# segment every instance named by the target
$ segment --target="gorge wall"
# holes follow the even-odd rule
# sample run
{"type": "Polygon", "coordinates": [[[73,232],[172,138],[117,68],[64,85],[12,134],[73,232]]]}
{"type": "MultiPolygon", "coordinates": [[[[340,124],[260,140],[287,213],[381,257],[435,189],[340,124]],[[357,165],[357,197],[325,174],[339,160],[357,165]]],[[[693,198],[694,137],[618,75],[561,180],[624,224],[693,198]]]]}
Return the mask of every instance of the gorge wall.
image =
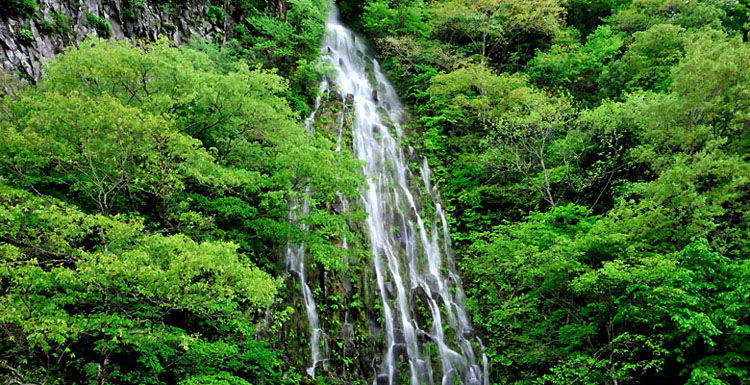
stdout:
{"type": "Polygon", "coordinates": [[[186,0],[180,3],[165,1],[141,0],[39,0],[37,4],[25,2],[4,1],[0,16],[0,67],[3,71],[33,82],[39,79],[47,62],[67,46],[77,46],[87,36],[112,37],[118,39],[142,39],[155,40],[161,35],[177,42],[183,42],[192,37],[200,37],[212,40],[223,40],[243,15],[229,3],[221,7],[212,6],[210,0],[186,0]]]}

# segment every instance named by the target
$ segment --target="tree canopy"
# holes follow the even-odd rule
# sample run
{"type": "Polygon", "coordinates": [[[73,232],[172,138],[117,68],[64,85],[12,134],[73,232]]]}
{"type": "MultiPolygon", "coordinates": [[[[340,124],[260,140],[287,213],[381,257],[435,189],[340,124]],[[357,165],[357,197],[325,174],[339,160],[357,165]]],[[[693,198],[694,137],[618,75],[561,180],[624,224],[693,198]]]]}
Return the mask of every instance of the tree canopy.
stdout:
{"type": "Polygon", "coordinates": [[[0,348],[4,353],[0,364],[10,380],[25,383],[139,383],[221,384],[276,383],[294,381],[278,350],[271,350],[272,339],[256,339],[256,327],[276,300],[282,284],[276,277],[282,263],[278,254],[291,238],[309,242],[313,259],[327,269],[343,269],[343,252],[334,246],[344,237],[344,221],[357,212],[338,214],[325,206],[337,194],[355,195],[361,179],[356,170],[359,165],[351,153],[335,151],[328,133],[308,134],[287,99],[288,81],[271,70],[249,68],[244,62],[224,60],[190,48],[176,48],[166,39],[154,43],[88,40],[79,48],[69,49],[52,63],[45,78],[38,84],[2,101],[5,108],[0,120],[0,262],[0,348]],[[287,222],[288,201],[305,189],[310,191],[311,214],[301,219],[312,225],[304,230],[287,222]]]}

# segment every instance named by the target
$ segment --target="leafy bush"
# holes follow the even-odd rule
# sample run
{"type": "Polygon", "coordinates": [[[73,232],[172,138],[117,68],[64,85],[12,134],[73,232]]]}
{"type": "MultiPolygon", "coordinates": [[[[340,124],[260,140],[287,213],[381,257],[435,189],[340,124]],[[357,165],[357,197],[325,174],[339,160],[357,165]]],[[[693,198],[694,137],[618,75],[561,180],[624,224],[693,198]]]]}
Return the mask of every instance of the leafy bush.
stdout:
{"type": "Polygon", "coordinates": [[[4,15],[10,18],[15,19],[29,18],[34,14],[38,6],[35,0],[0,0],[0,7],[3,11],[4,15]]]}
{"type": "Polygon", "coordinates": [[[226,16],[223,9],[214,5],[210,5],[207,14],[208,20],[213,24],[223,24],[226,16]]]}
{"type": "Polygon", "coordinates": [[[19,41],[23,44],[24,44],[28,45],[34,42],[34,38],[33,33],[30,28],[26,27],[22,28],[17,31],[17,37],[19,41]]]}
{"type": "Polygon", "coordinates": [[[104,17],[99,17],[88,11],[85,11],[86,17],[86,24],[90,27],[94,28],[99,36],[106,38],[111,36],[111,28],[108,21],[104,17]]]}

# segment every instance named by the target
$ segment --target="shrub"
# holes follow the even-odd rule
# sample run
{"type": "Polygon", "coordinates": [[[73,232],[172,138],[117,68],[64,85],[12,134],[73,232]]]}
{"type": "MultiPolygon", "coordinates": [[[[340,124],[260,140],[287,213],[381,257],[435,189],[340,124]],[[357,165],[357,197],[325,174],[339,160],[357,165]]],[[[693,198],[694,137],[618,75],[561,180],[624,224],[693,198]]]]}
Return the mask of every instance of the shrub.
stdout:
{"type": "Polygon", "coordinates": [[[15,19],[24,18],[28,18],[32,16],[37,8],[37,3],[33,0],[0,0],[0,9],[3,9],[3,13],[7,15],[7,17],[15,19]]]}
{"type": "Polygon", "coordinates": [[[104,17],[99,17],[88,11],[86,11],[87,18],[86,23],[88,26],[94,28],[99,36],[107,38],[111,36],[111,28],[109,23],[104,17]]]}
{"type": "Polygon", "coordinates": [[[29,27],[25,27],[17,31],[17,37],[19,41],[23,44],[27,45],[31,44],[34,40],[33,32],[31,31],[29,27]]]}

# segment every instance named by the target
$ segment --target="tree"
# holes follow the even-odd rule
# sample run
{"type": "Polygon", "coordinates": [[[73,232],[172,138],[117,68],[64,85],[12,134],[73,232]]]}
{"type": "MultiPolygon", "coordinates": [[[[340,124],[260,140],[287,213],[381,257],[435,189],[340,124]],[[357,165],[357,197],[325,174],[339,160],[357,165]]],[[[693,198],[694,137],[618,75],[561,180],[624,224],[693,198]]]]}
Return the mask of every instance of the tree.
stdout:
{"type": "Polygon", "coordinates": [[[21,177],[27,188],[40,190],[59,188],[65,185],[78,203],[85,207],[93,205],[98,212],[105,215],[141,208],[149,202],[156,202],[161,209],[166,210],[165,205],[173,204],[174,196],[184,190],[185,180],[194,178],[196,182],[225,188],[238,186],[251,177],[248,173],[237,170],[223,169],[214,163],[213,157],[200,147],[200,142],[177,132],[166,119],[122,105],[111,97],[88,98],[75,92],[65,95],[54,92],[25,94],[10,105],[11,115],[5,117],[8,124],[0,126],[7,140],[3,143],[2,154],[4,168],[9,175],[21,177]]]}
{"type": "MultiPolygon", "coordinates": [[[[59,197],[67,196],[83,208],[110,214],[134,211],[171,233],[184,232],[197,239],[231,240],[259,258],[259,263],[274,265],[270,252],[298,230],[287,223],[288,197],[296,191],[312,190],[313,213],[322,227],[308,233],[319,242],[330,242],[328,234],[342,228],[343,216],[330,212],[323,202],[335,200],[339,191],[353,197],[361,180],[353,154],[337,151],[325,132],[308,135],[284,97],[289,84],[271,71],[251,70],[245,65],[219,66],[208,54],[187,48],[177,49],[165,40],[139,47],[129,42],[89,41],[79,49],[71,50],[53,62],[47,76],[36,89],[9,103],[12,114],[4,117],[3,129],[14,140],[4,143],[5,174],[19,185],[59,197]]],[[[312,255],[317,259],[338,266],[330,260],[341,257],[322,247],[312,255]]]]}
{"type": "Polygon", "coordinates": [[[254,319],[274,298],[277,282],[268,275],[249,264],[246,257],[237,253],[237,245],[219,242],[197,243],[182,235],[164,236],[146,232],[141,219],[85,214],[65,203],[0,185],[0,280],[3,284],[0,294],[0,345],[6,353],[1,360],[2,376],[12,382],[69,383],[76,380],[97,383],[155,383],[179,380],[199,373],[207,375],[228,371],[247,378],[275,378],[280,370],[275,356],[252,337],[254,319]]]}
{"type": "Polygon", "coordinates": [[[468,1],[460,0],[452,0],[438,3],[433,12],[436,18],[436,33],[444,39],[459,46],[465,46],[464,50],[468,53],[478,55],[481,63],[490,60],[502,63],[513,53],[519,55],[521,59],[532,53],[534,49],[543,46],[545,40],[554,35],[561,26],[564,10],[556,0],[548,0],[528,2],[501,0],[468,1]]]}
{"type": "Polygon", "coordinates": [[[376,36],[382,37],[390,33],[405,34],[411,34],[424,37],[430,36],[430,32],[431,25],[424,20],[428,17],[424,2],[421,0],[404,4],[394,4],[392,8],[391,2],[384,0],[377,0],[364,5],[363,9],[362,22],[364,29],[376,36]]]}
{"type": "Polygon", "coordinates": [[[564,90],[571,93],[577,99],[592,104],[599,98],[598,79],[610,61],[620,54],[620,50],[623,44],[623,38],[612,32],[610,26],[601,26],[586,38],[586,44],[582,45],[576,40],[571,37],[568,41],[557,42],[546,52],[539,51],[534,58],[528,64],[525,71],[533,82],[553,90],[564,90]]]}
{"type": "Polygon", "coordinates": [[[659,92],[668,91],[672,80],[670,75],[672,67],[680,61],[684,54],[687,38],[684,28],[670,24],[657,24],[645,31],[636,32],[632,35],[633,41],[628,47],[622,58],[610,64],[607,70],[602,76],[603,87],[606,94],[615,97],[638,89],[643,90],[653,90],[659,92]]]}
{"type": "Polygon", "coordinates": [[[712,0],[696,0],[688,1],[666,0],[634,0],[627,6],[621,8],[607,20],[617,30],[629,33],[646,30],[657,24],[674,24],[689,28],[697,28],[705,26],[711,26],[718,29],[727,16],[727,12],[732,10],[733,4],[727,2],[712,0]]]}

